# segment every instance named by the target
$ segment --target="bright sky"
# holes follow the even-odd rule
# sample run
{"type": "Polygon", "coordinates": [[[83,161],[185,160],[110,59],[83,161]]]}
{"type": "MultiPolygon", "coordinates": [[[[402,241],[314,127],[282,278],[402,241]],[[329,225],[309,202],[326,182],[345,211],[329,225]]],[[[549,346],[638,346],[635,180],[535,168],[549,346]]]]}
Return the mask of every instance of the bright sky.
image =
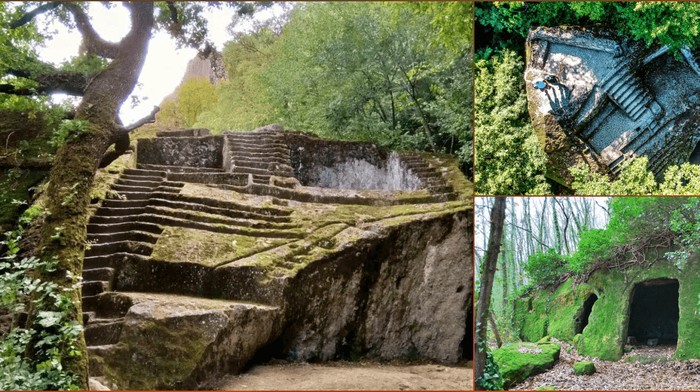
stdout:
{"type": "MultiPolygon", "coordinates": [[[[156,32],[150,42],[146,61],[139,79],[139,83],[133,93],[141,98],[141,103],[133,109],[129,98],[122,107],[120,113],[123,124],[129,124],[148,114],[155,105],[159,105],[164,97],[173,91],[181,81],[188,62],[198,53],[193,49],[176,49],[175,41],[164,31],[156,32]]],[[[95,30],[106,40],[117,42],[127,33],[130,27],[129,13],[122,5],[108,9],[98,2],[90,2],[89,11],[95,30]]],[[[47,27],[56,33],[39,52],[41,59],[58,64],[78,54],[81,37],[77,31],[70,31],[60,23],[54,23],[47,27]]],[[[236,10],[226,7],[206,11],[204,15],[208,21],[210,38],[218,50],[222,50],[225,42],[231,39],[226,28],[231,22],[236,10]]],[[[280,11],[279,7],[273,7],[260,13],[261,20],[277,15],[280,11]]],[[[48,23],[46,18],[38,17],[37,23],[48,23]]],[[[66,99],[66,95],[55,95],[54,100],[66,99]]]]}

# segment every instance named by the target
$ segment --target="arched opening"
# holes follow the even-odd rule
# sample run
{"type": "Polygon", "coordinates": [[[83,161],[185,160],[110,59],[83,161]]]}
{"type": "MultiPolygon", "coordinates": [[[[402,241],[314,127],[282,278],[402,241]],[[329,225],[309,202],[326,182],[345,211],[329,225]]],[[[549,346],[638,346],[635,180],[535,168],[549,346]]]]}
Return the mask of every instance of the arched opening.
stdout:
{"type": "Polygon", "coordinates": [[[679,307],[678,303],[679,295],[679,282],[675,279],[653,279],[635,285],[630,306],[630,314],[628,331],[626,340],[631,343],[644,344],[652,346],[659,344],[677,344],[678,334],[679,307]]]}
{"type": "Polygon", "coordinates": [[[584,328],[588,325],[589,317],[591,313],[593,305],[598,299],[597,294],[591,294],[586,300],[583,305],[581,309],[577,313],[575,320],[575,334],[579,334],[583,332],[584,328]]]}
{"type": "Polygon", "coordinates": [[[692,164],[700,164],[700,142],[698,142],[695,147],[690,156],[689,161],[692,164]]]}

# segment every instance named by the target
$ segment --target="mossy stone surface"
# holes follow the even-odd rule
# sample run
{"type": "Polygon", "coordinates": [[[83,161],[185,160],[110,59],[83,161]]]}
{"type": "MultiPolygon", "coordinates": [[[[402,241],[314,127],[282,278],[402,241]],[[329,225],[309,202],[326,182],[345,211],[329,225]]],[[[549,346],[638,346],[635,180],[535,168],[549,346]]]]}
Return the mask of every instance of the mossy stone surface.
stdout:
{"type": "Polygon", "coordinates": [[[572,277],[552,293],[543,290],[534,292],[528,297],[520,298],[515,305],[516,326],[520,331],[521,338],[526,341],[537,341],[548,335],[564,341],[573,342],[580,354],[607,360],[619,360],[623,354],[629,320],[630,304],[636,284],[654,279],[677,279],[679,283],[679,314],[677,347],[675,357],[679,359],[700,358],[700,317],[698,317],[698,299],[700,295],[700,263],[696,255],[681,270],[663,256],[669,249],[659,249],[647,252],[646,258],[653,261],[650,266],[635,265],[624,270],[602,270],[595,272],[584,284],[574,285],[572,277]],[[594,304],[586,326],[580,334],[575,335],[575,318],[579,316],[584,302],[593,293],[599,298],[594,304]]]}
{"type": "Polygon", "coordinates": [[[506,383],[506,387],[511,387],[531,376],[538,374],[552,368],[555,363],[559,358],[561,348],[559,344],[553,343],[529,343],[525,342],[504,345],[500,348],[493,351],[493,357],[497,364],[506,383]]]}
{"type": "Polygon", "coordinates": [[[582,361],[574,363],[573,367],[574,373],[575,374],[579,376],[584,375],[591,375],[595,373],[596,371],[595,365],[592,362],[588,361],[582,361]]]}

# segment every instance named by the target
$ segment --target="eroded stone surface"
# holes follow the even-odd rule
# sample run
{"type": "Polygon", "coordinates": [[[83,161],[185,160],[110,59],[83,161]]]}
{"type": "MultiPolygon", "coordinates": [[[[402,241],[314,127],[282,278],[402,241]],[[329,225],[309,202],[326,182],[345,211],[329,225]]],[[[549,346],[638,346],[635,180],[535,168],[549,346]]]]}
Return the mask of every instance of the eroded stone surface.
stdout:
{"type": "MultiPolygon", "coordinates": [[[[293,176],[292,164],[255,167],[253,163],[289,159],[281,147],[291,136],[272,126],[259,132],[222,140],[221,167],[168,165],[168,161],[149,160],[144,165],[142,153],[127,168],[105,178],[102,193],[104,197],[87,227],[92,244],[85,257],[84,307],[87,324],[86,335],[90,353],[91,375],[109,386],[134,389],[206,387],[224,373],[237,372],[262,345],[268,354],[284,358],[328,360],[364,356],[383,358],[423,358],[452,363],[471,355],[471,329],[468,323],[472,294],[470,186],[451,157],[403,153],[402,160],[437,180],[429,188],[415,191],[348,190],[313,187],[273,179],[297,179],[268,174],[279,170],[293,176]],[[248,138],[267,138],[269,150],[252,147],[248,138]],[[224,153],[237,145],[245,154],[224,153]]],[[[178,137],[165,134],[147,143],[150,148],[168,148],[190,140],[196,145],[213,137],[187,136],[190,131],[178,131],[178,137]]],[[[320,140],[303,135],[295,143],[313,145],[320,140]]],[[[173,160],[178,154],[170,151],[153,153],[173,160]]],[[[377,148],[366,144],[354,153],[377,148]]]]}
{"type": "Polygon", "coordinates": [[[531,31],[527,41],[527,65],[525,76],[530,115],[538,137],[549,157],[549,177],[565,185],[570,182],[569,165],[586,162],[596,170],[618,173],[621,164],[632,157],[644,155],[649,156],[650,168],[660,175],[667,166],[691,160],[691,153],[700,139],[696,124],[698,115],[700,91],[700,75],[693,69],[696,65],[693,59],[682,63],[660,48],[646,48],[642,44],[619,37],[610,32],[570,27],[545,28],[541,27],[531,31]],[[546,81],[537,88],[537,81],[546,81]]]}

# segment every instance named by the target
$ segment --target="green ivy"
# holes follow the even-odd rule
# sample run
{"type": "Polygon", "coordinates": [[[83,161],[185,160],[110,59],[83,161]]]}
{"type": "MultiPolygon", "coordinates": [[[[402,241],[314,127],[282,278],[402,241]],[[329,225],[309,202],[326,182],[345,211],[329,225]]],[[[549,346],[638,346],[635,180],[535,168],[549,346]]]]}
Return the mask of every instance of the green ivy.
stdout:
{"type": "Polygon", "coordinates": [[[75,375],[68,373],[61,365],[62,359],[80,356],[77,344],[83,328],[81,324],[73,319],[72,315],[75,311],[75,306],[68,293],[81,283],[79,277],[69,277],[74,283],[74,288],[62,288],[55,283],[37,278],[54,272],[58,263],[57,259],[41,260],[35,257],[18,258],[19,242],[26,227],[31,221],[46,212],[39,206],[32,206],[20,217],[20,224],[16,230],[5,233],[5,240],[0,243],[6,250],[5,254],[0,260],[0,313],[13,316],[12,328],[0,339],[0,390],[58,390],[79,389],[75,375]],[[20,315],[27,314],[30,306],[36,310],[34,319],[27,325],[20,325],[20,315]]]}

